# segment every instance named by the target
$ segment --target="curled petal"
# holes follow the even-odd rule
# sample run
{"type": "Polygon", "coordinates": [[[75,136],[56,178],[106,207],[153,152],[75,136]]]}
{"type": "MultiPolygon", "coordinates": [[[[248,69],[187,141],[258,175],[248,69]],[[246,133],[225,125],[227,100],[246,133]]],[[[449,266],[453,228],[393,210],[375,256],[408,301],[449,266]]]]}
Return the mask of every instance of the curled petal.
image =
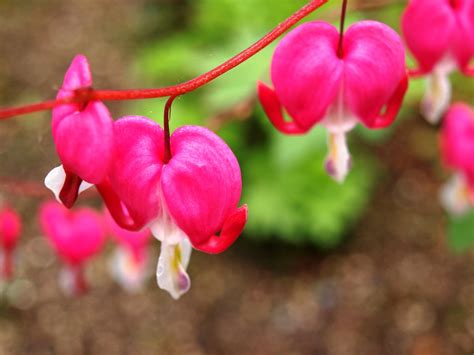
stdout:
{"type": "Polygon", "coordinates": [[[132,217],[126,205],[122,202],[117,194],[114,190],[108,178],[106,179],[96,186],[96,187],[104,202],[111,216],[116,224],[121,228],[130,231],[138,231],[144,228],[145,224],[145,220],[140,224],[135,221],[132,217]]]}
{"type": "Polygon", "coordinates": [[[384,109],[384,113],[380,114],[371,121],[367,121],[365,122],[368,127],[374,129],[378,129],[387,127],[393,123],[397,116],[408,88],[408,74],[400,82],[394,93],[387,103],[384,109]]]}
{"type": "Polygon", "coordinates": [[[345,88],[345,95],[346,101],[352,112],[363,121],[366,126],[380,128],[389,125],[395,117],[406,89],[407,82],[405,64],[405,52],[400,38],[396,32],[386,25],[375,21],[361,21],[350,27],[344,37],[345,88]],[[380,112],[388,103],[387,112],[381,116],[380,112]]]}
{"type": "Polygon", "coordinates": [[[466,75],[470,77],[474,77],[474,65],[471,66],[467,65],[462,68],[462,72],[466,75]]]}
{"type": "MultiPolygon", "coordinates": [[[[275,51],[272,62],[271,75],[277,97],[288,113],[293,119],[296,125],[304,131],[308,130],[323,119],[330,105],[334,100],[340,88],[343,75],[343,62],[337,55],[337,50],[339,35],[335,27],[325,22],[315,21],[298,26],[282,39],[275,51]]],[[[270,96],[266,100],[274,113],[276,105],[275,99],[270,96]]]]}
{"type": "Polygon", "coordinates": [[[172,157],[168,164],[163,167],[161,186],[162,191],[168,211],[171,217],[178,226],[190,239],[193,245],[205,244],[210,238],[222,230],[225,222],[237,207],[240,198],[242,185],[240,169],[237,159],[224,141],[212,132],[202,127],[184,126],[175,131],[171,137],[171,143],[172,157]]]}
{"type": "MultiPolygon", "coordinates": [[[[115,121],[115,158],[110,177],[111,186],[118,198],[126,207],[136,225],[141,227],[155,219],[161,214],[161,198],[159,192],[160,181],[163,165],[162,161],[163,157],[164,141],[163,130],[155,123],[144,117],[130,116],[115,121]]],[[[113,211],[109,209],[113,216],[113,211]]]]}
{"type": "Polygon", "coordinates": [[[225,222],[219,235],[212,235],[205,243],[199,244],[193,244],[193,247],[203,252],[211,254],[217,254],[221,253],[230,247],[236,240],[239,237],[243,230],[247,221],[248,215],[248,210],[247,205],[244,205],[231,214],[225,222]]]}
{"type": "Polygon", "coordinates": [[[262,82],[258,82],[258,94],[260,102],[264,110],[274,127],[281,132],[287,134],[302,134],[308,131],[302,129],[294,122],[285,121],[283,114],[283,109],[279,100],[274,90],[269,87],[262,82]]]}

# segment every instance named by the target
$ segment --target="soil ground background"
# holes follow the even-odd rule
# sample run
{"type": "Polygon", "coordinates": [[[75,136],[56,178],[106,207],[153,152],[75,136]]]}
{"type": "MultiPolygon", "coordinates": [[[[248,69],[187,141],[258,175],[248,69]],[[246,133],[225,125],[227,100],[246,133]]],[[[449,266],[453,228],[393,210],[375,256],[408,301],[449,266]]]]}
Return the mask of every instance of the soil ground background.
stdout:
{"type": "MultiPolygon", "coordinates": [[[[194,252],[189,271],[194,286],[178,303],[156,287],[153,278],[144,292],[135,295],[125,294],[107,275],[107,255],[94,261],[87,272],[93,289],[84,297],[72,299],[62,295],[56,284],[60,265],[40,235],[35,212],[43,197],[26,196],[6,185],[0,185],[0,192],[20,210],[25,220],[25,231],[19,250],[19,267],[16,280],[11,285],[3,285],[0,307],[0,354],[238,354],[417,355],[472,354],[474,347],[474,254],[453,255],[445,243],[446,217],[437,202],[437,192],[442,182],[441,174],[432,168],[437,152],[437,132],[416,116],[399,125],[389,142],[374,152],[384,164],[385,170],[367,212],[339,249],[324,253],[311,248],[297,248],[277,243],[257,244],[243,238],[226,254],[214,257],[194,252]]],[[[0,103],[9,104],[41,99],[34,95],[52,96],[60,84],[65,66],[79,49],[91,58],[97,87],[138,87],[129,68],[145,24],[140,21],[146,1],[83,0],[74,2],[54,0],[41,2],[5,0],[0,6],[0,103]]],[[[39,114],[0,123],[0,179],[12,181],[40,181],[57,161],[51,140],[48,114],[39,114]]],[[[163,6],[180,6],[179,2],[163,1],[163,6]]],[[[152,260],[156,260],[159,249],[156,244],[152,251],[152,260]]],[[[113,112],[120,112],[120,104],[113,104],[113,112]]]]}

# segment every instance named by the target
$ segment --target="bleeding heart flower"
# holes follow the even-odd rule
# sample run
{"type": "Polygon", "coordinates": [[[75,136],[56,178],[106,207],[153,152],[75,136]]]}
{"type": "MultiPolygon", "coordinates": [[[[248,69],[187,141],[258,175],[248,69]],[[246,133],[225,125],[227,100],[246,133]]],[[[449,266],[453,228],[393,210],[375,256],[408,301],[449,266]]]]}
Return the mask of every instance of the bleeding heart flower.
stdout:
{"type": "Polygon", "coordinates": [[[465,213],[474,203],[474,110],[466,104],[458,103],[451,107],[445,117],[441,134],[441,151],[443,158],[445,164],[456,172],[452,179],[446,184],[441,193],[441,200],[444,207],[451,213],[457,215],[465,213]]]}
{"type": "Polygon", "coordinates": [[[146,228],[136,232],[127,230],[119,227],[106,209],[104,212],[104,218],[110,234],[118,244],[118,246],[110,264],[110,269],[113,276],[120,285],[126,290],[132,292],[140,290],[149,273],[148,272],[149,261],[148,246],[151,236],[150,230],[146,228]]]}
{"type": "MultiPolygon", "coordinates": [[[[101,101],[91,101],[84,104],[76,103],[63,104],[53,109],[52,132],[57,152],[63,165],[53,169],[45,179],[46,186],[52,190],[58,200],[69,208],[73,205],[79,193],[91,185],[101,183],[108,173],[113,157],[113,121],[107,108],[101,101]]],[[[77,91],[92,89],[92,77],[87,59],[83,55],[78,55],[74,59],[65,76],[63,84],[57,96],[58,99],[73,98],[77,91]]]]}
{"type": "Polygon", "coordinates": [[[0,208],[0,244],[1,242],[0,259],[2,260],[1,267],[1,276],[7,280],[11,278],[13,273],[13,254],[19,239],[22,227],[20,216],[12,209],[6,206],[0,208]]]}
{"type": "Polygon", "coordinates": [[[474,68],[469,68],[469,62],[474,58],[474,0],[411,0],[402,17],[402,29],[407,45],[419,63],[419,69],[414,73],[427,76],[427,88],[422,104],[422,113],[429,122],[437,123],[443,115],[448,107],[451,99],[451,86],[449,78],[449,74],[456,68],[468,75],[474,75],[474,68]]]}
{"type": "Polygon", "coordinates": [[[88,289],[83,275],[85,263],[101,251],[105,241],[105,230],[100,215],[92,209],[86,208],[82,208],[75,210],[69,210],[57,203],[53,202],[47,202],[41,207],[40,214],[40,222],[44,233],[52,246],[64,262],[66,267],[61,275],[61,286],[63,286],[64,290],[75,295],[83,293],[88,289]]]}
{"type": "Polygon", "coordinates": [[[273,125],[280,131],[286,134],[302,134],[307,132],[317,123],[324,125],[329,133],[329,154],[326,164],[328,173],[338,181],[342,182],[350,169],[351,161],[346,142],[346,134],[359,122],[372,129],[387,127],[393,122],[398,112],[408,85],[405,63],[404,48],[397,33],[384,24],[372,21],[363,21],[353,25],[344,34],[341,53],[339,53],[339,31],[333,26],[324,22],[317,21],[304,24],[291,31],[279,44],[275,51],[272,62],[271,75],[274,86],[274,90],[259,82],[258,89],[260,102],[273,125]],[[283,107],[291,117],[293,121],[285,121],[283,114],[283,107]]]}
{"type": "Polygon", "coordinates": [[[149,225],[155,237],[162,241],[162,253],[160,257],[157,273],[158,284],[177,298],[189,289],[190,282],[185,270],[191,253],[191,244],[196,249],[209,253],[220,253],[227,249],[238,237],[243,229],[247,219],[247,206],[238,208],[241,191],[241,176],[238,162],[231,150],[217,135],[204,128],[192,126],[181,127],[172,134],[170,142],[172,157],[168,162],[164,163],[164,133],[160,126],[144,117],[126,117],[115,122],[116,157],[110,178],[111,184],[135,222],[143,226],[149,225]]]}

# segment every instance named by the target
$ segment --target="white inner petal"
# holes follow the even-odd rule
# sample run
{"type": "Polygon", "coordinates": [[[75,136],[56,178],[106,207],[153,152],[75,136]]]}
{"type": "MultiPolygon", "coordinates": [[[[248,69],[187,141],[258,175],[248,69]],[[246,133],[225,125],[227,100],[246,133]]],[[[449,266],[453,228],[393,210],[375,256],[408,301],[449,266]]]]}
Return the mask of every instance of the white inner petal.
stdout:
{"type": "Polygon", "coordinates": [[[130,249],[119,246],[116,249],[109,263],[109,269],[112,276],[127,292],[136,292],[142,289],[145,281],[148,275],[148,264],[146,258],[137,261],[130,249]]]}
{"type": "Polygon", "coordinates": [[[462,174],[459,173],[452,176],[448,182],[442,187],[439,198],[442,205],[445,210],[450,214],[455,216],[459,216],[464,214],[468,212],[471,207],[471,204],[467,182],[462,174]]]}
{"type": "Polygon", "coordinates": [[[427,121],[433,124],[438,123],[446,111],[450,103],[452,94],[452,89],[449,77],[450,73],[455,69],[456,65],[455,61],[447,56],[435,66],[431,74],[426,77],[426,91],[421,103],[421,112],[427,121]]]}
{"type": "Polygon", "coordinates": [[[348,148],[346,139],[346,135],[344,132],[340,132],[336,133],[328,132],[328,145],[329,151],[328,156],[326,160],[326,169],[329,175],[333,177],[336,181],[342,183],[345,179],[351,167],[351,157],[348,148]]]}
{"type": "MultiPolygon", "coordinates": [[[[61,203],[59,195],[64,185],[66,177],[65,171],[62,165],[60,165],[49,172],[45,178],[44,183],[46,187],[52,191],[57,201],[61,203]]],[[[91,187],[93,185],[83,180],[79,188],[79,194],[91,187]]]]}
{"type": "Polygon", "coordinates": [[[168,213],[166,203],[162,195],[161,191],[159,191],[162,203],[162,211],[161,216],[151,223],[149,227],[154,237],[161,241],[161,252],[158,262],[156,275],[158,286],[162,289],[167,290],[174,299],[178,299],[189,290],[191,283],[190,279],[186,271],[191,255],[192,247],[187,236],[176,224],[168,213]]]}
{"type": "Polygon", "coordinates": [[[189,276],[186,272],[186,268],[189,262],[191,251],[191,245],[187,238],[182,240],[182,242],[176,245],[168,244],[166,240],[161,243],[161,252],[158,263],[156,277],[157,275],[157,282],[160,288],[166,290],[174,299],[178,299],[190,289],[191,283],[189,276]]]}
{"type": "Polygon", "coordinates": [[[76,285],[76,271],[72,268],[69,266],[65,266],[60,270],[59,277],[59,285],[64,294],[68,296],[73,296],[77,294],[76,285]]]}
{"type": "Polygon", "coordinates": [[[344,181],[351,167],[351,159],[346,140],[346,133],[354,128],[358,121],[357,119],[344,104],[344,97],[342,88],[341,88],[335,101],[328,110],[327,114],[322,123],[328,129],[328,156],[326,160],[326,169],[329,175],[333,177],[336,181],[340,182],[344,181]]]}
{"type": "Polygon", "coordinates": [[[354,128],[358,121],[356,117],[352,113],[344,104],[344,93],[341,87],[338,93],[337,97],[333,104],[329,107],[325,117],[321,123],[322,125],[326,127],[328,131],[333,132],[348,132],[354,128]]]}

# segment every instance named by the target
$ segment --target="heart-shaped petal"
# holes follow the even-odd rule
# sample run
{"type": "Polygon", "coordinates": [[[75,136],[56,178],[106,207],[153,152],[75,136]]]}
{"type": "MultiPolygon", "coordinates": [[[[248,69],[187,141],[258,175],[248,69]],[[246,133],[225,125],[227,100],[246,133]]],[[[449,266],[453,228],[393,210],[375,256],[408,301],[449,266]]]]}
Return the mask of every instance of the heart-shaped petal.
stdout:
{"type": "Polygon", "coordinates": [[[129,116],[115,122],[115,158],[110,177],[111,183],[115,191],[125,205],[134,221],[139,225],[144,226],[161,215],[161,198],[159,192],[160,181],[163,164],[164,134],[160,126],[145,117],[129,116]]]}
{"type": "Polygon", "coordinates": [[[464,172],[469,178],[474,175],[474,112],[472,108],[465,104],[458,103],[453,105],[449,110],[445,117],[441,134],[441,150],[445,164],[454,169],[464,172]]]}
{"type": "Polygon", "coordinates": [[[322,120],[330,105],[334,100],[340,87],[343,74],[343,63],[337,55],[337,50],[339,34],[335,27],[325,22],[316,21],[300,25],[283,38],[276,49],[273,58],[271,70],[271,75],[276,94],[282,104],[297,126],[306,131],[316,123],[322,120]]]}
{"type": "Polygon", "coordinates": [[[242,185],[240,169],[237,159],[222,139],[212,132],[202,127],[186,126],[176,130],[171,137],[172,158],[163,168],[161,184],[162,191],[169,213],[179,228],[185,232],[195,246],[203,243],[221,231],[227,219],[236,210],[240,198],[242,185]]]}
{"type": "MultiPolygon", "coordinates": [[[[350,109],[369,129],[378,126],[377,121],[384,106],[390,103],[400,88],[401,83],[406,80],[405,57],[405,52],[400,38],[396,32],[384,24],[374,21],[361,21],[351,26],[346,32],[343,43],[344,53],[345,74],[344,78],[345,82],[344,86],[345,100],[350,109]]],[[[391,123],[395,117],[407,87],[405,84],[404,89],[401,93],[401,98],[397,100],[398,107],[394,115],[388,120],[387,125],[391,123]]]]}
{"type": "Polygon", "coordinates": [[[105,230],[103,226],[102,221],[98,213],[88,208],[83,208],[75,210],[68,210],[63,206],[55,202],[47,202],[41,207],[40,214],[40,220],[43,231],[53,247],[66,263],[73,265],[80,265],[99,252],[103,246],[105,239],[105,230]]]}

